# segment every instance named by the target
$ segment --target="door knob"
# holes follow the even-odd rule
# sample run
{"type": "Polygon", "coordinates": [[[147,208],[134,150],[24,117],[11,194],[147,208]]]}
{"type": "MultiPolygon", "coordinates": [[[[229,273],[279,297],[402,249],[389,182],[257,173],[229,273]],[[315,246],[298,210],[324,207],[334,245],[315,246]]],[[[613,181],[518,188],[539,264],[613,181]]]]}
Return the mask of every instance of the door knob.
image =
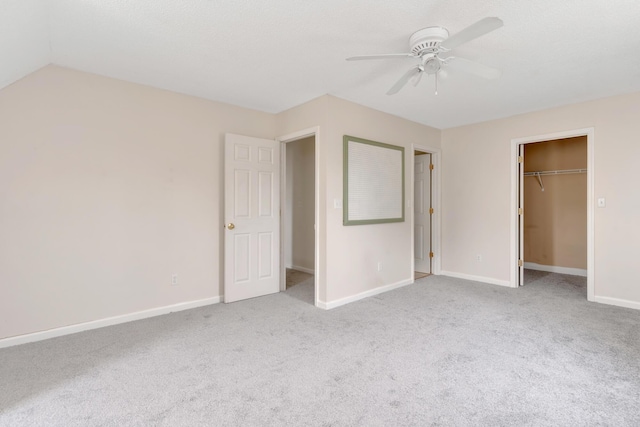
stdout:
{"type": "Polygon", "coordinates": [[[227,226],[227,227],[229,230],[233,230],[235,227],[236,226],[232,223],[229,223],[227,226]]]}

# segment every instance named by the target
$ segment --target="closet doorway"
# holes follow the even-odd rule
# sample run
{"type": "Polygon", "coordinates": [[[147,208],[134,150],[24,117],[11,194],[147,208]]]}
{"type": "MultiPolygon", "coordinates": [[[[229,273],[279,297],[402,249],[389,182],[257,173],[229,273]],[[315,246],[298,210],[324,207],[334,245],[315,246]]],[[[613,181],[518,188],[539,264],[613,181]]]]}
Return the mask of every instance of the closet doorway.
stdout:
{"type": "Polygon", "coordinates": [[[414,279],[422,278],[432,274],[432,216],[434,212],[432,205],[432,172],[433,168],[432,161],[432,154],[416,150],[414,153],[414,279]]]}
{"type": "Polygon", "coordinates": [[[302,138],[283,142],[282,146],[284,171],[283,176],[282,190],[284,206],[282,210],[283,228],[282,236],[284,257],[285,280],[281,290],[289,292],[294,297],[314,304],[316,299],[315,281],[316,237],[316,141],[315,134],[302,138]]]}
{"type": "MultiPolygon", "coordinates": [[[[524,145],[523,222],[524,269],[587,277],[587,145],[586,136],[576,137],[528,144],[524,145]]],[[[527,284],[526,276],[523,284],[527,284]]]]}
{"type": "Polygon", "coordinates": [[[415,280],[430,274],[439,275],[441,270],[441,234],[440,211],[441,201],[440,197],[441,191],[441,149],[424,145],[412,144],[410,153],[412,158],[409,163],[413,169],[409,176],[414,177],[411,181],[411,192],[413,199],[407,201],[407,207],[411,215],[407,215],[411,220],[412,231],[411,238],[412,253],[411,257],[411,271],[415,280]]]}
{"type": "Polygon", "coordinates": [[[515,154],[515,220],[513,237],[515,241],[515,267],[512,283],[516,287],[526,285],[551,274],[571,275],[586,287],[587,299],[593,300],[593,152],[593,131],[588,129],[552,135],[548,138],[538,137],[512,141],[512,150],[515,154]]]}

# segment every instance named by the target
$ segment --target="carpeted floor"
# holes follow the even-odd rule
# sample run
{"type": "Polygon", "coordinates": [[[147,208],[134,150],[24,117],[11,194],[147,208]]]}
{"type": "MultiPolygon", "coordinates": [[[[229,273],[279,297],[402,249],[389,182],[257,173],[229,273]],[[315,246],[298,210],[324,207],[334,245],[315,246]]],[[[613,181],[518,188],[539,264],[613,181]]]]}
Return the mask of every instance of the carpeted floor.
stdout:
{"type": "Polygon", "coordinates": [[[369,426],[513,426],[640,425],[640,311],[586,302],[584,278],[528,271],[525,288],[513,289],[432,275],[409,286],[328,311],[317,309],[304,300],[314,293],[312,281],[275,295],[229,304],[220,304],[0,350],[0,425],[5,426],[369,426]]]}

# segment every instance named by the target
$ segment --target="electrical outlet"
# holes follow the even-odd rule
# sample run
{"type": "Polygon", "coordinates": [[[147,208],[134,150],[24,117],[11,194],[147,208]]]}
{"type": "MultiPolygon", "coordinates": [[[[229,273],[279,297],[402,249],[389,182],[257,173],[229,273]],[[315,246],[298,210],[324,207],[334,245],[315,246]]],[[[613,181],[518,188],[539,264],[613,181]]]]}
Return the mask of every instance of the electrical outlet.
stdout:
{"type": "Polygon", "coordinates": [[[174,273],[171,277],[171,285],[174,286],[178,285],[178,275],[174,273]]]}
{"type": "Polygon", "coordinates": [[[383,268],[382,264],[383,263],[379,261],[377,264],[377,271],[382,271],[383,268]]]}
{"type": "Polygon", "coordinates": [[[476,256],[476,260],[477,262],[481,262],[482,260],[482,256],[481,254],[477,254],[476,256]]]}

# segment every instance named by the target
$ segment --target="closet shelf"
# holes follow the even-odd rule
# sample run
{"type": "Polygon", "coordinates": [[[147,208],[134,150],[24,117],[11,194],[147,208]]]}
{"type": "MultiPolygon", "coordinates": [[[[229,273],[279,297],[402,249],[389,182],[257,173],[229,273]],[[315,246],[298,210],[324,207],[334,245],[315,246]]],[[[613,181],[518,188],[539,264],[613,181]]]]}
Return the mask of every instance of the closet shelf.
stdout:
{"type": "Polygon", "coordinates": [[[568,169],[566,170],[558,170],[540,171],[526,172],[525,171],[524,176],[537,176],[554,175],[575,174],[582,173],[586,173],[588,169],[568,169]]]}

